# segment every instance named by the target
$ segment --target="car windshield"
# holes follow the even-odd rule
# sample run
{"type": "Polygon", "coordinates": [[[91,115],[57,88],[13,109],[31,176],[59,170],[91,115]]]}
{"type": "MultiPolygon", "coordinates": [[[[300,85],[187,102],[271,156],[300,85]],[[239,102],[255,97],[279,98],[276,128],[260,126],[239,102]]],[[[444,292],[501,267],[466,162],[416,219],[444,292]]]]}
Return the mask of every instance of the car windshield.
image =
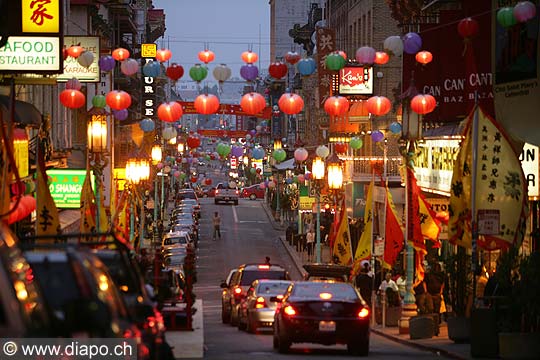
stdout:
{"type": "Polygon", "coordinates": [[[263,279],[286,280],[286,272],[281,270],[282,271],[244,271],[240,284],[242,286],[250,285],[254,280],[263,279]]]}
{"type": "Polygon", "coordinates": [[[308,299],[320,299],[322,293],[331,294],[331,299],[336,300],[355,301],[359,299],[358,294],[350,284],[342,283],[316,282],[295,283],[290,297],[296,297],[308,299]]]}
{"type": "Polygon", "coordinates": [[[82,297],[73,273],[73,270],[68,262],[42,261],[44,262],[32,262],[31,266],[35,275],[37,280],[42,284],[42,291],[49,306],[55,310],[62,310],[63,306],[82,297]]]}
{"type": "Polygon", "coordinates": [[[164,243],[163,245],[183,244],[188,244],[188,242],[187,237],[183,236],[179,236],[181,237],[171,237],[164,239],[164,243]]]}
{"type": "Polygon", "coordinates": [[[290,284],[289,282],[263,282],[258,285],[257,290],[257,294],[262,295],[276,295],[283,294],[287,289],[290,284]]]}

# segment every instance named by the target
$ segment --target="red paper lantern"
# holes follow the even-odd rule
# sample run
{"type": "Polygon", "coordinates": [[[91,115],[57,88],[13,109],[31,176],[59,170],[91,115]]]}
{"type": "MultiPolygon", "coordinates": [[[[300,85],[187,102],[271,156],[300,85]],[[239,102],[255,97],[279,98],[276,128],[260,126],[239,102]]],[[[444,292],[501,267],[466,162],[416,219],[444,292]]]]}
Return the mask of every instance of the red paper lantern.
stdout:
{"type": "Polygon", "coordinates": [[[196,183],[198,179],[197,178],[196,176],[192,176],[190,179],[192,183],[196,183]]]}
{"type": "Polygon", "coordinates": [[[269,73],[272,77],[276,79],[280,79],[284,77],[287,73],[288,69],[287,65],[283,63],[278,61],[270,64],[268,69],[269,73]]]}
{"type": "Polygon", "coordinates": [[[173,101],[173,102],[164,103],[159,106],[157,110],[158,118],[163,121],[168,122],[174,122],[180,119],[183,114],[182,106],[178,103],[173,101]]]}
{"type": "Polygon", "coordinates": [[[427,51],[421,51],[416,54],[415,58],[417,62],[422,64],[425,65],[431,62],[433,58],[433,56],[431,52],[427,51]]]}
{"type": "Polygon", "coordinates": [[[68,55],[74,58],[78,58],[80,54],[84,51],[85,51],[84,48],[78,45],[73,45],[75,46],[70,46],[67,50],[68,55]]]}
{"type": "Polygon", "coordinates": [[[339,142],[334,144],[334,148],[336,152],[342,154],[347,152],[348,148],[348,144],[346,143],[339,142]]]}
{"type": "Polygon", "coordinates": [[[389,55],[385,52],[377,51],[376,54],[375,59],[375,63],[381,65],[386,64],[389,60],[389,55]]]}
{"type": "Polygon", "coordinates": [[[212,183],[212,179],[210,178],[206,178],[205,181],[205,185],[211,185],[212,183]]]}
{"type": "Polygon", "coordinates": [[[258,59],[258,55],[250,50],[251,51],[246,51],[242,53],[241,57],[244,62],[248,64],[251,64],[257,61],[258,59]]]}
{"type": "Polygon", "coordinates": [[[184,73],[184,70],[182,66],[178,64],[174,63],[171,66],[167,67],[166,72],[166,76],[170,78],[171,80],[176,81],[182,77],[184,73]]]}
{"type": "Polygon", "coordinates": [[[285,61],[290,64],[293,65],[297,63],[301,58],[301,57],[297,52],[289,51],[285,56],[285,61]]]}
{"type": "Polygon", "coordinates": [[[126,49],[122,48],[117,48],[112,52],[112,56],[115,60],[120,61],[126,60],[130,56],[130,52],[126,49]]]}
{"type": "Polygon", "coordinates": [[[251,115],[259,114],[266,106],[266,102],[264,97],[258,93],[252,92],[242,96],[240,104],[243,111],[251,115]]]}
{"type": "Polygon", "coordinates": [[[474,19],[469,17],[463,19],[459,22],[457,27],[458,31],[458,32],[462,38],[467,39],[474,37],[479,31],[479,27],[478,22],[474,19]]]}
{"type": "Polygon", "coordinates": [[[59,96],[60,101],[65,107],[69,108],[74,109],[82,107],[86,103],[86,99],[84,94],[78,90],[72,89],[66,89],[61,92],[59,96]]]}
{"type": "Polygon", "coordinates": [[[160,62],[164,62],[169,60],[172,56],[172,52],[168,49],[158,49],[156,53],[156,59],[160,62]]]}
{"type": "Polygon", "coordinates": [[[199,147],[201,143],[201,140],[199,136],[195,135],[190,135],[187,139],[186,141],[188,146],[190,149],[194,149],[199,147]]]}
{"type": "Polygon", "coordinates": [[[216,113],[220,106],[219,99],[215,95],[209,94],[202,94],[197,96],[194,102],[194,106],[197,112],[201,114],[205,114],[206,115],[216,113]]]}
{"type": "Polygon", "coordinates": [[[303,109],[304,105],[304,101],[299,95],[290,93],[284,93],[278,101],[278,105],[281,111],[289,115],[298,114],[303,109]]]}
{"type": "Polygon", "coordinates": [[[340,96],[332,96],[328,97],[324,104],[324,109],[329,115],[334,116],[343,116],[348,112],[349,108],[349,102],[346,97],[340,96]]]}
{"type": "Polygon", "coordinates": [[[366,106],[369,112],[377,116],[381,116],[386,114],[390,111],[391,107],[391,103],[389,99],[383,96],[371,96],[367,101],[367,102],[366,106]]]}
{"type": "Polygon", "coordinates": [[[127,109],[131,104],[131,96],[127,92],[123,91],[113,90],[106,95],[106,102],[109,107],[114,110],[120,110],[127,109]]]}
{"type": "Polygon", "coordinates": [[[426,94],[419,94],[412,98],[411,103],[411,109],[415,112],[422,115],[427,114],[431,112],[435,109],[436,105],[436,100],[432,95],[426,94]]]}
{"type": "Polygon", "coordinates": [[[199,60],[206,64],[213,61],[215,58],[215,53],[207,49],[203,50],[205,51],[200,51],[198,54],[198,56],[199,60]]]}

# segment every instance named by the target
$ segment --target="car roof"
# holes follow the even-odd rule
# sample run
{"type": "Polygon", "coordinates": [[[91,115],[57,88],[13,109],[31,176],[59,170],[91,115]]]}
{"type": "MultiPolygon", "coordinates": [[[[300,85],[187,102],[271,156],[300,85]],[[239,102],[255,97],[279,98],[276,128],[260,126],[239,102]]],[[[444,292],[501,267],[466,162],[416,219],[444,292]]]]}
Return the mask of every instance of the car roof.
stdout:
{"type": "Polygon", "coordinates": [[[168,238],[179,237],[189,236],[189,233],[186,231],[176,231],[174,232],[170,232],[164,235],[164,238],[168,238]]]}
{"type": "Polygon", "coordinates": [[[308,272],[308,278],[312,278],[314,277],[321,278],[338,279],[342,280],[347,279],[351,272],[351,267],[349,266],[333,264],[325,263],[313,263],[303,265],[303,268],[308,272]]]}

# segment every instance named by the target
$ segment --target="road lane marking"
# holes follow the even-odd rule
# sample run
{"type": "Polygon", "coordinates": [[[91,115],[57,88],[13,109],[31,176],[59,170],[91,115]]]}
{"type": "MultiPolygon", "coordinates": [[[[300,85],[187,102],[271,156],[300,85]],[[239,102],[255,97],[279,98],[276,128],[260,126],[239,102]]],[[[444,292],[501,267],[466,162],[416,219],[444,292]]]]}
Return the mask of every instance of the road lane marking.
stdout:
{"type": "Polygon", "coordinates": [[[234,221],[235,223],[239,223],[237,214],[236,209],[237,208],[233,206],[232,208],[234,221]]]}

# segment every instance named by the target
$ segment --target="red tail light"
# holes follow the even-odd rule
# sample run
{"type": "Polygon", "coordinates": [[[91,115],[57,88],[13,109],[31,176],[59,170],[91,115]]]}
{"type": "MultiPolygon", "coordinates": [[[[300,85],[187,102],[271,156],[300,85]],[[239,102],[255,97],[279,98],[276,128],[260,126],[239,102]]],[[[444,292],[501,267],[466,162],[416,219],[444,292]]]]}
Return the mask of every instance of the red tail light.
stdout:
{"type": "Polygon", "coordinates": [[[358,313],[357,315],[358,317],[363,319],[368,317],[369,315],[369,310],[366,308],[362,308],[358,313]]]}
{"type": "Polygon", "coordinates": [[[258,309],[264,308],[266,307],[266,303],[264,298],[262,297],[258,297],[256,300],[255,308],[256,307],[258,309]]]}
{"type": "Polygon", "coordinates": [[[284,307],[283,310],[284,313],[289,316],[293,316],[296,315],[296,311],[292,306],[288,305],[284,307]]]}
{"type": "Polygon", "coordinates": [[[234,290],[233,289],[235,295],[240,295],[242,293],[242,289],[239,287],[235,287],[234,290]]]}
{"type": "Polygon", "coordinates": [[[235,191],[237,195],[239,194],[239,190],[237,190],[235,191]]]}
{"type": "Polygon", "coordinates": [[[262,264],[264,265],[258,265],[258,268],[264,270],[268,270],[270,269],[270,265],[262,264]]]}

